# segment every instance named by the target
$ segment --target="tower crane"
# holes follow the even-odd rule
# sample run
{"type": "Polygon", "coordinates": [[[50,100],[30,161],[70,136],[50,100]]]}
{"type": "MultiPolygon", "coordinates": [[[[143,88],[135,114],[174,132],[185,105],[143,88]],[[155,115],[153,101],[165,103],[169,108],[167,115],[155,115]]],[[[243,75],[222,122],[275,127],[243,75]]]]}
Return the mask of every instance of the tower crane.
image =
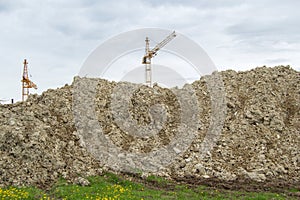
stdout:
{"type": "Polygon", "coordinates": [[[153,49],[150,50],[149,47],[149,39],[147,36],[145,42],[146,42],[145,53],[144,58],[143,56],[142,64],[145,64],[145,72],[146,86],[147,84],[150,88],[152,85],[152,78],[151,63],[151,59],[155,56],[156,56],[158,51],[173,39],[177,36],[176,35],[175,31],[174,31],[162,41],[156,45],[153,49]]]}
{"type": "Polygon", "coordinates": [[[29,94],[29,88],[32,88],[37,89],[37,85],[33,83],[33,82],[29,80],[28,73],[28,67],[27,65],[28,63],[26,59],[24,59],[24,61],[23,76],[21,81],[22,83],[22,101],[26,100],[28,98],[29,94]]]}

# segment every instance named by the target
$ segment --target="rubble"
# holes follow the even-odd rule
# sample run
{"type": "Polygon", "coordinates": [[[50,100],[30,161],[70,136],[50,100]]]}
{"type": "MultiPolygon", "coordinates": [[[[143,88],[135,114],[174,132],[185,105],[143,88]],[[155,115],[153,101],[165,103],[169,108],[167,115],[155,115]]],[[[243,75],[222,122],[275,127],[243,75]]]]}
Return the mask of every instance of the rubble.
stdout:
{"type": "MultiPolygon", "coordinates": [[[[300,183],[300,73],[287,66],[279,66],[274,68],[262,67],[243,72],[236,72],[232,70],[217,73],[223,79],[226,111],[222,112],[225,118],[220,134],[209,152],[201,152],[204,141],[214,117],[212,109],[213,105],[211,97],[212,92],[208,87],[208,81],[212,75],[203,77],[199,80],[185,86],[182,91],[191,86],[195,90],[198,106],[196,115],[200,123],[192,127],[187,126],[183,130],[180,124],[185,123],[181,117],[182,109],[178,99],[174,92],[181,89],[172,90],[156,86],[151,88],[130,83],[122,83],[110,82],[106,80],[75,77],[71,86],[67,85],[56,90],[50,89],[40,95],[31,95],[27,101],[13,104],[0,105],[0,187],[11,185],[35,185],[41,187],[46,187],[52,184],[61,177],[78,184],[89,185],[86,176],[101,174],[103,169],[117,169],[103,158],[97,157],[99,151],[98,146],[89,142],[98,132],[97,127],[101,127],[102,132],[116,147],[124,152],[135,154],[142,153],[147,154],[155,150],[168,145],[179,136],[184,137],[184,133],[197,130],[192,142],[186,149],[179,146],[174,146],[173,150],[177,157],[172,157],[174,161],[153,173],[171,178],[191,176],[207,179],[212,177],[221,180],[230,181],[238,179],[250,179],[258,182],[282,180],[300,183]],[[80,87],[84,88],[79,95],[79,101],[85,95],[92,97],[90,102],[85,102],[84,106],[78,104],[74,94],[80,87]],[[119,118],[115,116],[131,117],[136,124],[118,122],[119,118]],[[114,89],[122,84],[126,89],[121,96],[115,95],[114,89]],[[122,99],[129,98],[128,113],[123,110],[125,105],[117,103],[122,99]],[[131,97],[124,93],[138,87],[131,97]],[[82,128],[82,122],[87,124],[82,128]],[[90,131],[91,135],[86,134],[90,131]]],[[[134,161],[124,154],[117,154],[129,163],[134,161]]],[[[103,148],[110,148],[108,143],[103,148]]]]}

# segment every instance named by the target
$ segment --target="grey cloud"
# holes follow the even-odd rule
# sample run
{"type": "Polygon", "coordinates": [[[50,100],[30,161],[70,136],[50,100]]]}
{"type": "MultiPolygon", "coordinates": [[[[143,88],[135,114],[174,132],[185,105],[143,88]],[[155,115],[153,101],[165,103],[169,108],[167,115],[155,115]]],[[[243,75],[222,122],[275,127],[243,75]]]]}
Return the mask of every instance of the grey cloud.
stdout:
{"type": "Polygon", "coordinates": [[[8,12],[14,9],[16,5],[11,1],[0,0],[0,13],[8,12]]]}
{"type": "Polygon", "coordinates": [[[285,63],[289,63],[290,61],[290,59],[282,58],[278,58],[276,59],[266,59],[265,62],[271,64],[285,63]]]}
{"type": "Polygon", "coordinates": [[[0,13],[6,11],[8,9],[7,5],[6,5],[2,3],[0,3],[0,13]]]}
{"type": "Polygon", "coordinates": [[[263,1],[260,3],[254,0],[252,4],[248,2],[249,8],[243,15],[239,16],[240,20],[225,28],[225,33],[232,37],[237,46],[248,50],[250,49],[258,51],[295,51],[294,47],[297,46],[295,50],[299,50],[300,32],[300,15],[298,11],[299,5],[300,7],[299,1],[286,1],[292,3],[281,2],[277,1],[272,3],[272,6],[266,4],[266,2],[271,3],[271,1],[263,1]],[[290,44],[280,48],[276,48],[276,43],[285,43],[290,44]]]}
{"type": "Polygon", "coordinates": [[[245,20],[237,24],[231,26],[227,28],[226,32],[239,38],[240,39],[249,39],[249,40],[258,38],[273,39],[283,39],[287,41],[296,42],[298,42],[299,37],[300,27],[298,26],[300,23],[300,18],[298,19],[282,19],[278,18],[277,20],[268,21],[264,21],[264,19],[256,20],[245,20]]]}
{"type": "Polygon", "coordinates": [[[166,6],[181,5],[185,6],[196,7],[199,9],[214,9],[226,7],[230,7],[238,5],[243,3],[245,1],[241,0],[227,0],[226,3],[222,0],[213,0],[215,1],[207,0],[203,0],[199,1],[189,0],[181,1],[183,0],[165,0],[162,4],[162,1],[160,0],[152,0],[150,1],[142,1],[151,4],[149,5],[158,6],[164,5],[166,6]]]}

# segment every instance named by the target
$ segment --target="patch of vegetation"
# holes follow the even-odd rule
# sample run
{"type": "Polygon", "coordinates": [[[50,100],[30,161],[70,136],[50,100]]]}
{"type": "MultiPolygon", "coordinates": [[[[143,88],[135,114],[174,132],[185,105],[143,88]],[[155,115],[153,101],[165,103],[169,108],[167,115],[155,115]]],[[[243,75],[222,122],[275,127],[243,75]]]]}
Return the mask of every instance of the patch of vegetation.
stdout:
{"type": "Polygon", "coordinates": [[[160,186],[164,187],[162,186],[167,186],[169,182],[169,181],[162,177],[154,176],[155,175],[151,175],[149,176],[145,179],[149,182],[155,183],[156,185],[160,186]]]}
{"type": "MultiPolygon", "coordinates": [[[[261,200],[274,199],[287,199],[286,194],[280,194],[264,192],[257,193],[225,190],[221,190],[204,186],[198,186],[196,187],[183,184],[177,184],[160,177],[154,176],[150,176],[147,178],[145,183],[130,181],[120,176],[110,173],[105,173],[104,175],[91,177],[88,178],[90,185],[88,186],[81,186],[74,184],[69,184],[63,179],[59,180],[50,190],[46,191],[31,187],[27,187],[21,188],[11,187],[0,189],[0,200],[17,199],[37,199],[44,200],[61,199],[68,200],[66,199],[75,200],[87,199],[102,200],[120,200],[124,199],[128,200],[165,199],[191,199],[189,200],[198,199],[212,199],[216,200],[231,199],[261,200]],[[151,184],[155,184],[155,187],[151,187],[151,184]],[[165,187],[172,185],[174,187],[165,187]]],[[[294,190],[292,191],[296,192],[298,191],[294,190]]]]}
{"type": "Polygon", "coordinates": [[[296,188],[290,188],[288,191],[293,193],[300,192],[300,190],[296,188]]]}

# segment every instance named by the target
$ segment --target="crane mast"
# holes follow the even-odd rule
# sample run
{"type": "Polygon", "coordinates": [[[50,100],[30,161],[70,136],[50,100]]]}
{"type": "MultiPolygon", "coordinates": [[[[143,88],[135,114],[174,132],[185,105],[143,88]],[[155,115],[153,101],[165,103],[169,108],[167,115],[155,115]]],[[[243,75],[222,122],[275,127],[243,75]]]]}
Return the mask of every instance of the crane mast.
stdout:
{"type": "Polygon", "coordinates": [[[26,59],[24,59],[24,63],[22,64],[24,64],[22,80],[21,79],[22,85],[22,101],[26,100],[29,95],[29,88],[32,88],[37,89],[36,83],[35,85],[32,81],[29,80],[28,73],[28,67],[27,65],[28,63],[26,59]]]}
{"type": "Polygon", "coordinates": [[[151,59],[155,56],[156,56],[158,51],[173,39],[177,36],[176,35],[175,31],[174,31],[162,41],[156,45],[153,49],[150,50],[149,47],[149,39],[150,38],[146,37],[145,43],[146,41],[145,54],[143,58],[142,64],[145,64],[145,78],[146,86],[147,84],[150,88],[152,85],[152,78],[151,63],[151,59]]]}

